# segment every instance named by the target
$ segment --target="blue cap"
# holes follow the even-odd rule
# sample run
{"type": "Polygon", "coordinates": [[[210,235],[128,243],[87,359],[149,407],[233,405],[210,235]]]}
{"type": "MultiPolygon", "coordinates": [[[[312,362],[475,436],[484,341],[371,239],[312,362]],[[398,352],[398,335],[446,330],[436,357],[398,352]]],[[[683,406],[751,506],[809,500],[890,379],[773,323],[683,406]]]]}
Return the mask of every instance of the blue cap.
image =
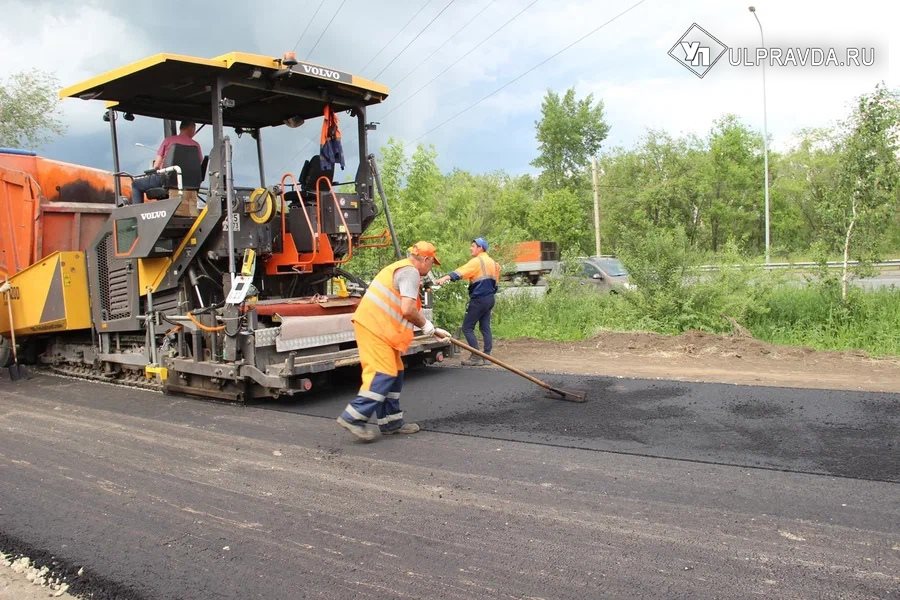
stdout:
{"type": "Polygon", "coordinates": [[[485,251],[488,251],[489,246],[487,241],[484,238],[480,237],[473,240],[473,243],[480,247],[485,251]]]}

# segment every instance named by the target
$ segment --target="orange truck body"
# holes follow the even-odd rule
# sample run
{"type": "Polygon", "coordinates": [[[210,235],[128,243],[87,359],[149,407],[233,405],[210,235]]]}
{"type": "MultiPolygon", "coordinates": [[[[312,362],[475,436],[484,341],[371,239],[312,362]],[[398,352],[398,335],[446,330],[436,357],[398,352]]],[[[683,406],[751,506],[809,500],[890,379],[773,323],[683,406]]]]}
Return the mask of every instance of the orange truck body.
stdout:
{"type": "Polygon", "coordinates": [[[112,174],[102,170],[51,160],[28,153],[0,149],[0,281],[24,270],[35,263],[57,251],[85,251],[107,219],[114,206],[114,191],[112,174]]]}
{"type": "Polygon", "coordinates": [[[536,241],[527,241],[516,244],[514,262],[525,262],[540,261],[542,254],[542,244],[546,244],[546,242],[536,241]]]}
{"type": "Polygon", "coordinates": [[[515,244],[515,256],[513,260],[516,263],[553,262],[558,262],[559,258],[558,246],[555,242],[541,241],[527,241],[515,244]]]}
{"type": "Polygon", "coordinates": [[[506,272],[507,278],[511,278],[515,281],[523,280],[535,285],[542,276],[547,274],[559,264],[559,251],[556,243],[547,241],[526,241],[515,244],[513,251],[512,268],[508,268],[506,272]]]}

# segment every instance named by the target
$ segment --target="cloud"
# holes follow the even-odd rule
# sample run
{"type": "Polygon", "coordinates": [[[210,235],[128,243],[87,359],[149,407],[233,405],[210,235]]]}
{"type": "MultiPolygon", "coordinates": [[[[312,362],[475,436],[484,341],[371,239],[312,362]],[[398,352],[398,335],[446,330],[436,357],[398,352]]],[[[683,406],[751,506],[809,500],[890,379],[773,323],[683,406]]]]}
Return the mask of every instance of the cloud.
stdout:
{"type": "MultiPolygon", "coordinates": [[[[528,5],[531,0],[496,0],[464,30],[454,33],[487,4],[488,0],[457,1],[377,78],[390,86],[414,70],[381,106],[370,108],[369,119],[383,123],[370,139],[373,152],[390,137],[435,145],[442,167],[484,171],[527,172],[535,153],[534,124],[540,117],[541,100],[548,89],[560,92],[574,85],[580,97],[590,92],[603,101],[611,130],[607,145],[633,146],[648,128],[705,135],[716,117],[732,112],[755,129],[762,130],[761,70],[720,64],[702,81],[674,62],[666,52],[694,21],[730,45],[758,45],[759,29],[744,0],[698,0],[674,4],[647,1],[554,58],[546,59],[634,4],[634,0],[536,2],[500,32],[494,31],[528,5]],[[447,71],[413,97],[415,91],[449,66],[447,71]],[[442,43],[444,47],[424,64],[419,63],[442,43]],[[505,86],[470,110],[472,103],[505,86]],[[489,36],[469,57],[460,58],[489,36]]],[[[53,70],[65,85],[160,51],[209,57],[235,50],[278,56],[296,45],[299,58],[374,78],[445,4],[430,2],[405,31],[399,32],[412,14],[408,2],[346,3],[334,17],[341,3],[324,4],[301,40],[301,33],[319,5],[318,0],[261,0],[252,4],[235,0],[220,0],[212,16],[208,4],[170,0],[142,3],[100,0],[73,3],[62,0],[6,0],[0,42],[6,50],[0,60],[0,75],[37,66],[53,70]],[[396,35],[396,39],[376,58],[375,54],[396,35]]],[[[851,11],[836,0],[782,2],[755,0],[769,45],[873,44],[879,49],[876,68],[851,70],[767,69],[767,126],[776,148],[801,127],[825,126],[848,115],[854,97],[872,90],[881,79],[896,88],[897,49],[890,46],[900,6],[871,0],[856,0],[851,11]]],[[[85,156],[83,149],[100,147],[109,137],[100,103],[69,100],[62,103],[69,136],[47,147],[57,158],[109,168],[108,153],[85,156]]],[[[297,131],[279,128],[263,134],[269,180],[283,169],[297,169],[316,150],[317,126],[311,123],[297,131]]],[[[162,134],[158,126],[140,119],[122,128],[123,164],[142,165],[147,153],[133,143],[154,144],[162,134]]],[[[241,139],[237,172],[254,178],[255,147],[241,139]]],[[[347,119],[344,130],[349,145],[356,127],[347,119]]]]}
{"type": "MultiPolygon", "coordinates": [[[[53,74],[59,81],[61,86],[66,86],[117,65],[123,55],[122,48],[128,48],[138,57],[145,52],[140,43],[140,38],[126,21],[100,8],[90,5],[77,8],[68,4],[11,2],[8,6],[0,25],[0,47],[5,48],[0,64],[0,77],[22,70],[40,69],[53,74]]],[[[106,129],[98,125],[102,111],[101,104],[66,100],[60,104],[62,119],[70,136],[80,136],[106,129]]]]}

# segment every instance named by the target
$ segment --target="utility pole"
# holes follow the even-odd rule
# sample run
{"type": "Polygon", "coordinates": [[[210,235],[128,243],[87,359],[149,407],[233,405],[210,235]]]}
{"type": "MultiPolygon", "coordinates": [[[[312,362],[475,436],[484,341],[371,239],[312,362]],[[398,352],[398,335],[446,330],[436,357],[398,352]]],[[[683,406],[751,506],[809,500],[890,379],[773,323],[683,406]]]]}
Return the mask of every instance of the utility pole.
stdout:
{"type": "MultiPolygon", "coordinates": [[[[765,233],[765,264],[770,264],[770,208],[769,185],[768,156],[767,112],[766,105],[766,93],[765,60],[762,64],[763,118],[763,138],[764,160],[764,189],[765,233]]],[[[757,14],[754,6],[750,6],[749,10],[753,15],[757,22],[759,27],[761,40],[761,47],[765,48],[764,36],[762,26],[757,14]]]]}
{"type": "Polygon", "coordinates": [[[598,169],[596,157],[592,157],[591,163],[592,167],[593,194],[594,214],[595,244],[595,251],[597,256],[601,256],[600,223],[599,190],[598,175],[598,169]]]}

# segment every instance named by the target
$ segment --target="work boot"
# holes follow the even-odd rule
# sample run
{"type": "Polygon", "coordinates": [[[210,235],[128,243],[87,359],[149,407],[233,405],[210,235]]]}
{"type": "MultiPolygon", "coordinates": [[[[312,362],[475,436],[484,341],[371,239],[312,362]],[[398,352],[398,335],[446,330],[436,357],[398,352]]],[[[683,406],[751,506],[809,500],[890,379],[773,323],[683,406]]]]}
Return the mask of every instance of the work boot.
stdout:
{"type": "Polygon", "coordinates": [[[485,363],[484,359],[476,355],[469,355],[471,356],[467,359],[464,360],[460,363],[464,366],[483,366],[485,363]]]}
{"type": "Polygon", "coordinates": [[[337,424],[347,430],[359,439],[363,441],[370,441],[374,440],[376,436],[375,432],[364,425],[359,425],[351,423],[339,416],[336,419],[337,424]]]}
{"type": "Polygon", "coordinates": [[[413,434],[419,432],[421,428],[417,423],[413,423],[407,422],[400,427],[396,429],[385,431],[381,431],[382,435],[403,434],[413,434]]]}

